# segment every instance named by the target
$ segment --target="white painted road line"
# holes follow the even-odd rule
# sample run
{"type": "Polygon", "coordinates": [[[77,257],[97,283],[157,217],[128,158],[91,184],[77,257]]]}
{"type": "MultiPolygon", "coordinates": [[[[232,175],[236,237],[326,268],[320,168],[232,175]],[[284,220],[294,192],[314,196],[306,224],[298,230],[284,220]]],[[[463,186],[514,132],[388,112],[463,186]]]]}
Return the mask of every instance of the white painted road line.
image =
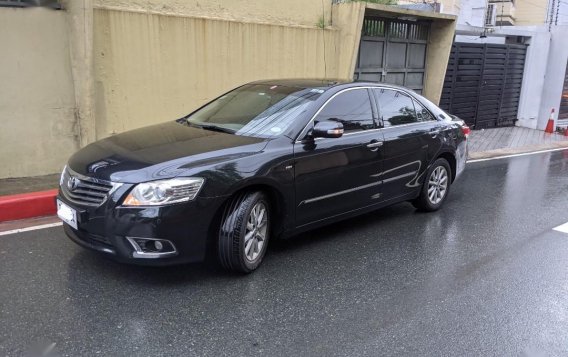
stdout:
{"type": "Polygon", "coordinates": [[[13,234],[30,231],[37,230],[54,227],[63,225],[62,224],[62,222],[55,222],[57,223],[53,223],[40,225],[29,227],[0,232],[0,236],[13,234]]]}
{"type": "Polygon", "coordinates": [[[516,157],[544,153],[557,151],[568,150],[568,147],[564,147],[562,148],[558,148],[542,150],[538,151],[530,152],[500,156],[493,157],[480,159],[473,159],[467,160],[467,163],[481,162],[486,161],[516,157]]]}
{"type": "Polygon", "coordinates": [[[559,232],[566,233],[568,233],[568,222],[554,228],[552,229],[559,232]]]}

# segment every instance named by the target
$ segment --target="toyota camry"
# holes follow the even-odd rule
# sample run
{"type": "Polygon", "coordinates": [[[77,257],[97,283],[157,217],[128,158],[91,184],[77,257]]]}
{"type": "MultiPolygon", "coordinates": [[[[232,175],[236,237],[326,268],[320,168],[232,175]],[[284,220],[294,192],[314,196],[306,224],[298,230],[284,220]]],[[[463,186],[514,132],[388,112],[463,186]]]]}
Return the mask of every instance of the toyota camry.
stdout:
{"type": "Polygon", "coordinates": [[[248,83],[224,94],[191,113],[179,119],[122,133],[94,142],[75,153],[69,160],[61,175],[57,206],[67,236],[76,243],[122,262],[158,265],[202,261],[208,251],[214,252],[222,266],[233,271],[248,273],[260,266],[270,240],[289,237],[298,233],[403,201],[410,201],[418,210],[437,211],[447,198],[452,184],[465,168],[469,129],[463,121],[446,113],[424,97],[406,88],[379,83],[335,82],[324,80],[276,80],[248,83]]]}

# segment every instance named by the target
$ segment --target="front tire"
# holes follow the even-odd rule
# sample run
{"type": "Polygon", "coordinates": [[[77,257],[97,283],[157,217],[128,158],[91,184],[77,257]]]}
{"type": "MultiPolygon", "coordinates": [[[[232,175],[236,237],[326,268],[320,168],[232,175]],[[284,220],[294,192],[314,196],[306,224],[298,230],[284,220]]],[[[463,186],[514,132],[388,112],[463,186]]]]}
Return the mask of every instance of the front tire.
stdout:
{"type": "Polygon", "coordinates": [[[271,215],[269,201],[264,193],[259,191],[247,193],[237,196],[228,204],[222,217],[219,232],[218,251],[219,261],[224,268],[234,272],[249,273],[253,271],[259,267],[266,252],[270,233],[270,221],[271,215]]]}
{"type": "Polygon", "coordinates": [[[433,164],[427,172],[426,179],[421,190],[420,196],[411,203],[419,210],[430,212],[440,209],[447,197],[450,191],[452,173],[450,166],[446,159],[442,158],[438,158],[433,164]]]}

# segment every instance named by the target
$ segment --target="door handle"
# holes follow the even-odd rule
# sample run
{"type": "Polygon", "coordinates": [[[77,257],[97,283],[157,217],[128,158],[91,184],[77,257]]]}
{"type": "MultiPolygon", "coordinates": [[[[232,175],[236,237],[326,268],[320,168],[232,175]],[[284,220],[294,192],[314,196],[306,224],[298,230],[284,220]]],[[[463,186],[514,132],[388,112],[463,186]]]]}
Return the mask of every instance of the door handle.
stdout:
{"type": "Polygon", "coordinates": [[[430,131],[430,133],[434,139],[439,133],[440,135],[441,130],[440,128],[432,128],[430,131]]]}
{"type": "Polygon", "coordinates": [[[372,140],[368,145],[367,143],[367,148],[368,148],[372,151],[377,151],[379,147],[383,146],[383,142],[382,141],[372,140]]]}

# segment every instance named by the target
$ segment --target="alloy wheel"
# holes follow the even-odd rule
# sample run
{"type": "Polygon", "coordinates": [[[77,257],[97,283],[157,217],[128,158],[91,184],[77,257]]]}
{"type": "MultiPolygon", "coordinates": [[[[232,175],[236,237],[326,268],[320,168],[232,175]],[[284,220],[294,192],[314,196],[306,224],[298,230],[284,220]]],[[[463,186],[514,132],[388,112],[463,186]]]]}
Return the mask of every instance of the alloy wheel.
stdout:
{"type": "Polygon", "coordinates": [[[432,204],[436,205],[442,201],[445,196],[448,186],[448,173],[445,167],[441,166],[437,166],[432,172],[429,179],[428,186],[428,199],[432,204]]]}
{"type": "Polygon", "coordinates": [[[244,250],[245,256],[248,261],[255,261],[262,251],[266,239],[268,218],[266,206],[263,202],[257,202],[254,206],[250,213],[247,221],[245,238],[244,241],[244,250]]]}

